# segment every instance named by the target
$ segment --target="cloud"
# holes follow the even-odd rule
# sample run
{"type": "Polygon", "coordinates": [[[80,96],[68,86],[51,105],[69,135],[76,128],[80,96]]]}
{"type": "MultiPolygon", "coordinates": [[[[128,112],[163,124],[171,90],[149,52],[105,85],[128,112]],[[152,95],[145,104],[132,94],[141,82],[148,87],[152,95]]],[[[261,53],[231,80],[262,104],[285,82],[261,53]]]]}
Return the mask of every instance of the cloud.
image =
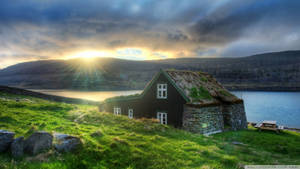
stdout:
{"type": "Polygon", "coordinates": [[[264,36],[264,33],[273,33],[276,26],[283,27],[287,29],[292,26],[296,26],[299,27],[300,23],[298,18],[300,14],[297,9],[300,7],[300,2],[296,1],[267,0],[261,1],[255,1],[252,0],[248,1],[232,1],[226,4],[203,19],[199,20],[196,24],[191,27],[193,34],[198,42],[206,42],[220,44],[227,43],[236,40],[240,38],[244,38],[245,34],[251,35],[251,33],[254,30],[259,31],[259,36],[264,36]]]}
{"type": "Polygon", "coordinates": [[[237,0],[184,0],[180,1],[168,0],[159,1],[147,0],[130,1],[126,0],[105,0],[101,1],[95,0],[45,0],[41,1],[31,0],[17,0],[13,2],[9,0],[2,0],[0,7],[0,55],[21,56],[30,59],[34,58],[39,59],[43,56],[50,58],[63,58],[75,52],[91,50],[116,51],[123,48],[144,50],[148,57],[136,55],[131,58],[133,59],[179,57],[198,57],[243,56],[256,53],[277,50],[300,49],[295,42],[299,42],[300,22],[299,1],[269,0],[247,0],[243,1],[237,0]],[[286,44],[278,48],[282,43],[286,44]]]}

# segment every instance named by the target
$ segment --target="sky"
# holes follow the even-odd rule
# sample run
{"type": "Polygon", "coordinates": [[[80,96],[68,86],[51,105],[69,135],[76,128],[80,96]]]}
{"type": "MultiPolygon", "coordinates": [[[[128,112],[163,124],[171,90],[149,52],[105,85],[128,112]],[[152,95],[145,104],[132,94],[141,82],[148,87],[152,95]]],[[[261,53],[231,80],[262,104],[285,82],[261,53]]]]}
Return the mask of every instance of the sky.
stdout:
{"type": "Polygon", "coordinates": [[[0,68],[26,61],[45,59],[67,59],[79,57],[87,58],[94,57],[112,57],[137,60],[195,57],[239,57],[268,52],[300,49],[300,0],[0,0],[0,68]]]}

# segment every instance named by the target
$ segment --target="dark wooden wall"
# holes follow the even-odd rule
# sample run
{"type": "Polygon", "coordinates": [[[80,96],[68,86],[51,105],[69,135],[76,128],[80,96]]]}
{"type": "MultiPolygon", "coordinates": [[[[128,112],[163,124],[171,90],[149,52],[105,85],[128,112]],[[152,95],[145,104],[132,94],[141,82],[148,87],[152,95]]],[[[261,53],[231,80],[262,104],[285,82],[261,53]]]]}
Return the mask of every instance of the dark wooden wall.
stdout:
{"type": "Polygon", "coordinates": [[[111,102],[104,105],[104,110],[113,113],[114,106],[121,107],[122,115],[128,116],[128,109],[131,108],[133,109],[133,114],[134,118],[139,118],[143,117],[148,118],[157,118],[157,112],[159,111],[167,113],[168,119],[168,124],[172,125],[176,127],[182,127],[182,121],[183,105],[187,102],[183,98],[162,73],[148,91],[143,97],[139,99],[114,102],[111,102]],[[167,99],[157,99],[156,94],[157,96],[157,83],[167,83],[167,99]]]}

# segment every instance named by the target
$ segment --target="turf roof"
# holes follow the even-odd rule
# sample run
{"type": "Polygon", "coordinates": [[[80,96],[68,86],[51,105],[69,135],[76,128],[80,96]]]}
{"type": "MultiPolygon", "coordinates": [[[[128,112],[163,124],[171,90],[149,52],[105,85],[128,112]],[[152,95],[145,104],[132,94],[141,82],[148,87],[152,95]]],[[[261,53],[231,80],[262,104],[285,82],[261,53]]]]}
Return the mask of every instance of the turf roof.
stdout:
{"type": "Polygon", "coordinates": [[[227,90],[214,78],[210,75],[206,73],[195,71],[177,70],[171,69],[169,70],[160,70],[146,86],[142,93],[133,95],[125,96],[119,96],[111,98],[105,100],[105,102],[119,101],[123,101],[135,99],[141,99],[146,92],[148,91],[158,78],[160,75],[164,75],[176,89],[186,101],[189,104],[201,105],[212,104],[218,104],[222,102],[226,102],[231,103],[241,101],[241,100],[232,94],[227,90]]]}

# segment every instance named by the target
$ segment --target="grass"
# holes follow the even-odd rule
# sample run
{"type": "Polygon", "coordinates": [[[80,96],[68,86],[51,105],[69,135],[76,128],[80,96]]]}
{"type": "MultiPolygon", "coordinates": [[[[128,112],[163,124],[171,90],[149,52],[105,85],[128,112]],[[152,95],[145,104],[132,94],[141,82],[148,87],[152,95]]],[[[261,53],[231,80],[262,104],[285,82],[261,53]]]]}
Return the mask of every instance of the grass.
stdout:
{"type": "Polygon", "coordinates": [[[198,101],[203,99],[210,100],[212,99],[212,97],[209,92],[208,90],[201,86],[197,89],[196,87],[191,88],[190,95],[193,99],[194,101],[198,101]]]}
{"type": "MultiPolygon", "coordinates": [[[[208,82],[208,79],[204,76],[203,76],[199,79],[204,82],[208,82]]],[[[200,73],[199,73],[200,75],[202,74],[200,73]]]]}
{"type": "Polygon", "coordinates": [[[105,99],[104,102],[121,101],[119,100],[122,100],[135,99],[140,97],[140,94],[132,94],[134,95],[121,96],[117,96],[105,99]]]}
{"type": "Polygon", "coordinates": [[[148,119],[133,120],[123,116],[115,116],[108,113],[98,112],[96,106],[67,104],[47,101],[30,97],[0,93],[0,129],[4,129],[15,132],[17,137],[24,135],[27,137],[36,130],[44,130],[50,132],[59,132],[74,135],[80,137],[83,142],[83,147],[77,154],[58,154],[52,151],[33,157],[25,156],[23,159],[13,160],[8,152],[0,154],[0,168],[7,169],[13,168],[38,169],[42,168],[57,169],[82,169],[89,168],[93,169],[112,168],[125,168],[129,169],[138,168],[164,168],[168,169],[181,168],[220,168],[218,169],[241,168],[246,164],[300,164],[300,134],[298,133],[285,131],[279,134],[271,132],[259,132],[252,128],[248,130],[221,133],[208,137],[183,131],[172,127],[154,123],[155,120],[148,119]],[[238,141],[244,143],[241,145],[234,145],[231,141],[238,141]]]}

